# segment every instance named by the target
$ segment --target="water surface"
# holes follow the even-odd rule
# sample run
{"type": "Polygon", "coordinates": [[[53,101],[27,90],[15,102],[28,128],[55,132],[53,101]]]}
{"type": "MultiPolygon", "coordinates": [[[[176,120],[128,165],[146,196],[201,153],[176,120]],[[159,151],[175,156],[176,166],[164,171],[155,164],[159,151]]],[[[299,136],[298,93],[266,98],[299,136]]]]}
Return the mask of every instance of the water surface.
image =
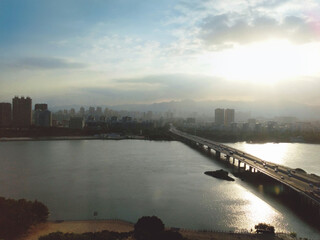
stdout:
{"type": "Polygon", "coordinates": [[[260,222],[266,222],[274,225],[277,231],[295,231],[301,236],[318,238],[319,232],[303,222],[296,215],[273,199],[259,193],[249,185],[238,179],[234,182],[230,182],[217,179],[204,175],[204,171],[221,169],[224,165],[198,152],[179,142],[162,142],[135,140],[110,141],[102,140],[77,140],[79,141],[0,142],[0,156],[0,195],[16,199],[23,198],[31,200],[38,199],[47,205],[51,213],[50,219],[78,220],[93,219],[93,212],[98,211],[97,219],[108,219],[113,218],[122,219],[134,222],[143,215],[155,215],[159,217],[169,226],[195,229],[224,230],[233,230],[250,229],[260,222]]]}
{"type": "Polygon", "coordinates": [[[316,174],[320,176],[320,144],[291,143],[274,143],[254,144],[250,144],[243,142],[237,142],[239,143],[225,144],[227,145],[249,153],[262,159],[268,161],[278,164],[288,166],[292,168],[302,168],[307,172],[316,174]]]}

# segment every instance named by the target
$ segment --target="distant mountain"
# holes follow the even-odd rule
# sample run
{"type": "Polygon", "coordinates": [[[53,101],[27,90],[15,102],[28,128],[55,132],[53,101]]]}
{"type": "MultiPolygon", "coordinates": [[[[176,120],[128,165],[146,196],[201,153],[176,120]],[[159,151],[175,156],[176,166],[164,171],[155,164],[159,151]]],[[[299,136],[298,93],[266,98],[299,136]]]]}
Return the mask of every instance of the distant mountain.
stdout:
{"type": "MultiPolygon", "coordinates": [[[[172,101],[148,104],[129,104],[109,106],[105,105],[101,106],[103,109],[107,107],[114,110],[121,111],[138,111],[145,112],[149,111],[158,112],[173,112],[177,116],[186,117],[207,115],[208,116],[214,116],[214,108],[232,108],[236,110],[236,113],[241,112],[250,113],[251,117],[271,118],[281,116],[293,116],[303,120],[320,120],[320,106],[312,106],[290,102],[254,101],[256,102],[244,101],[226,101],[222,100],[218,101],[205,101],[184,100],[180,101],[172,101]]],[[[80,105],[69,105],[65,106],[58,106],[49,108],[53,111],[75,108],[77,111],[80,107],[80,105]]],[[[89,106],[83,106],[88,110],[89,106]]]]}

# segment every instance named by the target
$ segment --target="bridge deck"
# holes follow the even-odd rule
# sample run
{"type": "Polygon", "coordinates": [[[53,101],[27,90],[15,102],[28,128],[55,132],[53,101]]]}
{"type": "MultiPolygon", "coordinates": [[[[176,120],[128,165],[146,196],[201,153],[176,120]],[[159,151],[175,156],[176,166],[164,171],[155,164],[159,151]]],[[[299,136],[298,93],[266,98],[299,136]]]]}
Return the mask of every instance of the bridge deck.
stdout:
{"type": "Polygon", "coordinates": [[[245,152],[239,150],[217,142],[200,137],[189,134],[178,130],[172,127],[169,131],[174,134],[189,141],[205,146],[215,151],[223,154],[227,157],[231,157],[241,162],[278,181],[296,191],[306,196],[310,199],[315,203],[320,206],[320,193],[319,189],[320,185],[320,178],[306,173],[295,170],[291,168],[266,161],[245,152]]]}

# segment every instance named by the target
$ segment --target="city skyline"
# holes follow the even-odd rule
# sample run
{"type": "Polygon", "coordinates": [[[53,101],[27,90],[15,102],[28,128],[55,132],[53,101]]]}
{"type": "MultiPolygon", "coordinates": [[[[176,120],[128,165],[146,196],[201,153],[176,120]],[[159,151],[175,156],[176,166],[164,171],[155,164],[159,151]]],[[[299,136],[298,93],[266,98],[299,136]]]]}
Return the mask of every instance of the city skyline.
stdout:
{"type": "MultiPolygon", "coordinates": [[[[49,104],[49,110],[54,112],[65,111],[69,111],[80,112],[85,110],[88,112],[93,111],[89,109],[100,109],[100,111],[107,109],[112,111],[129,112],[146,112],[153,111],[160,114],[170,112],[175,113],[177,117],[192,117],[196,116],[202,118],[209,118],[213,117],[215,107],[216,108],[235,108],[240,119],[253,117],[263,119],[270,119],[288,117],[294,117],[302,121],[319,121],[320,117],[320,107],[301,104],[295,104],[287,101],[284,105],[281,105],[276,102],[265,101],[257,102],[247,102],[225,101],[196,101],[190,100],[172,101],[149,104],[125,104],[121,105],[93,104],[93,105],[86,103],[81,105],[79,104],[73,104],[58,106],[50,105],[46,99],[41,103],[33,98],[34,104],[34,110],[38,109],[43,110],[48,109],[49,104]]],[[[1,104],[11,104],[11,99],[5,99],[1,104]]],[[[20,97],[17,94],[14,98],[20,97]]]]}
{"type": "Polygon", "coordinates": [[[320,23],[317,13],[320,9],[320,4],[316,0],[301,1],[235,1],[231,2],[219,1],[167,0],[160,3],[147,1],[77,1],[71,0],[54,2],[34,0],[23,1],[13,0],[5,0],[0,3],[1,18],[0,25],[4,33],[0,40],[1,45],[0,66],[0,83],[3,90],[0,95],[0,103],[14,95],[31,96],[37,102],[47,102],[52,106],[61,106],[67,102],[71,104],[108,105],[152,103],[175,100],[192,99],[196,101],[223,100],[240,102],[253,101],[272,101],[281,104],[287,101],[309,105],[320,106],[320,99],[318,92],[320,85],[320,23]]]}

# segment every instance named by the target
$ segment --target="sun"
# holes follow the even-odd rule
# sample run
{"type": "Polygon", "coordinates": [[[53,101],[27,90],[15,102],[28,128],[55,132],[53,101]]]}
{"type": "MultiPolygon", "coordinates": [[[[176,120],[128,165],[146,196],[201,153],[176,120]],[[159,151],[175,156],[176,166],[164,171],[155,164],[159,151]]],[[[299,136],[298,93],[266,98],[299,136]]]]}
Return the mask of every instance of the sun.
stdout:
{"type": "Polygon", "coordinates": [[[311,44],[299,45],[295,45],[285,40],[271,40],[266,42],[255,43],[248,45],[235,47],[235,48],[222,51],[211,55],[212,65],[211,74],[222,77],[229,80],[236,80],[260,83],[271,84],[282,80],[294,78],[301,76],[308,76],[316,74],[319,70],[318,64],[320,60],[320,47],[311,44]]]}

